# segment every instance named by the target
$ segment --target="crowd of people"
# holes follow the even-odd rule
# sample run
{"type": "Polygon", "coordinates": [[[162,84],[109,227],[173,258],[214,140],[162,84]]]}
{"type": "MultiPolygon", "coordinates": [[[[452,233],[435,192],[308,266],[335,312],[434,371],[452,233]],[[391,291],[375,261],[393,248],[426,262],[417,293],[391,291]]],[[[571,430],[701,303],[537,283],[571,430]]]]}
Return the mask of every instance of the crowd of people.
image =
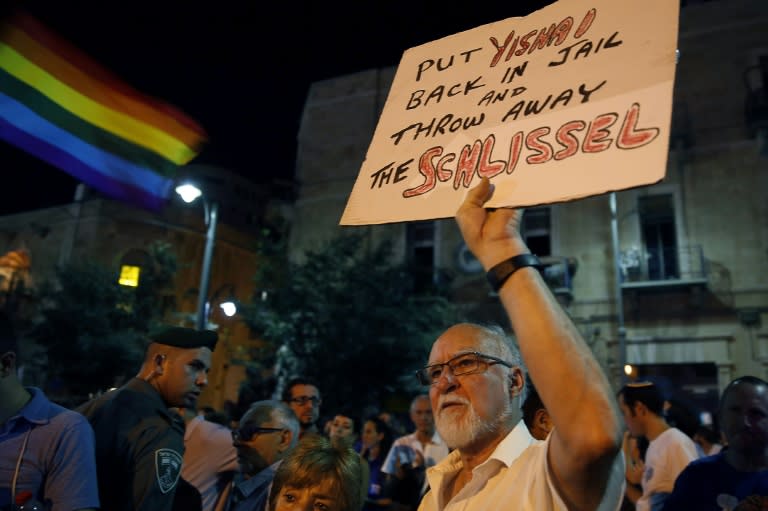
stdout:
{"type": "Polygon", "coordinates": [[[101,509],[107,511],[406,511],[515,509],[520,510],[716,510],[743,511],[765,509],[768,502],[768,382],[752,376],[737,377],[722,392],[718,416],[722,438],[702,428],[693,437],[670,422],[661,390],[651,382],[626,384],[615,394],[586,342],[541,277],[538,260],[530,253],[519,233],[521,210],[483,208],[494,189],[486,178],[469,194],[455,216],[465,242],[484,267],[508,317],[515,338],[498,326],[463,323],[450,326],[434,341],[428,358],[415,375],[425,390],[412,398],[409,410],[412,431],[399,431],[387,412],[361,417],[349,410],[325,410],[330,421],[319,425],[322,401],[320,384],[304,377],[288,381],[279,399],[253,402],[235,425],[215,423],[198,410],[197,399],[206,384],[217,333],[170,326],[150,335],[144,361],[135,379],[72,410],[51,403],[39,389],[23,386],[17,376],[17,342],[6,320],[0,321],[0,509],[66,511],[101,509]]]}

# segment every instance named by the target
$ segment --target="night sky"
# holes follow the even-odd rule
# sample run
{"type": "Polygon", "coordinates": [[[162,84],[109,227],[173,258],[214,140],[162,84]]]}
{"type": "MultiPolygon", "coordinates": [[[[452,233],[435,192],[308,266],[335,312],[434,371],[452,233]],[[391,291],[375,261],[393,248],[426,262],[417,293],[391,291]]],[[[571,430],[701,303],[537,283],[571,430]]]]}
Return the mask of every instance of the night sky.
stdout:
{"type": "MultiPolygon", "coordinates": [[[[290,179],[293,173],[298,128],[308,86],[315,81],[372,68],[397,65],[403,52],[411,47],[484,24],[515,16],[524,16],[553,2],[549,0],[515,0],[462,3],[427,1],[311,1],[217,0],[205,2],[166,0],[79,1],[75,0],[18,0],[13,4],[2,2],[2,17],[21,7],[139,91],[171,103],[198,121],[209,135],[209,142],[193,163],[206,163],[227,167],[257,182],[279,177],[290,179]]],[[[64,173],[0,141],[0,169],[6,180],[0,191],[0,215],[70,202],[77,182],[64,173]]]]}

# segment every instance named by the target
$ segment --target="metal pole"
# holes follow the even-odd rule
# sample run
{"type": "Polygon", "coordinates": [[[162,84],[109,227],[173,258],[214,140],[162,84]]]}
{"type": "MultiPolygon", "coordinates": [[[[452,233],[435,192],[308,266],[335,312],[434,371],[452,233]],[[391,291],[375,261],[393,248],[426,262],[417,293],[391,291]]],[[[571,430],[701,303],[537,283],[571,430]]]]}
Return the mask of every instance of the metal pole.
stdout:
{"type": "Polygon", "coordinates": [[[65,237],[64,240],[59,258],[59,265],[65,265],[70,261],[77,234],[82,212],[82,204],[85,193],[85,186],[83,183],[79,183],[76,188],[74,200],[74,220],[72,229],[70,234],[65,237]]]}
{"type": "Polygon", "coordinates": [[[210,270],[215,241],[218,211],[218,203],[213,200],[210,204],[206,202],[206,219],[208,227],[206,237],[206,243],[203,260],[197,310],[197,319],[196,326],[197,330],[202,330],[206,329],[208,312],[208,294],[210,279],[210,270]]]}
{"type": "Polygon", "coordinates": [[[622,279],[620,263],[619,243],[618,236],[618,223],[616,193],[612,191],[609,196],[610,200],[611,224],[611,228],[613,251],[615,283],[615,292],[617,312],[617,331],[619,355],[619,369],[621,376],[621,382],[625,381],[626,377],[624,370],[626,363],[626,332],[624,324],[623,299],[621,283],[622,279]]]}

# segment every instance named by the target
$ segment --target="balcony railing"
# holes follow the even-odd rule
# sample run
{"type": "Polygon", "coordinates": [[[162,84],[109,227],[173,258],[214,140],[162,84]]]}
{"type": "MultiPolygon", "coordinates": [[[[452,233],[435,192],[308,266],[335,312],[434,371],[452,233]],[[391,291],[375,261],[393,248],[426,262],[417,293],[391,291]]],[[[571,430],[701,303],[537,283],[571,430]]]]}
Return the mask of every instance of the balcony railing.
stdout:
{"type": "Polygon", "coordinates": [[[651,250],[635,247],[621,251],[619,264],[621,271],[622,287],[627,288],[698,284],[707,283],[707,266],[701,245],[689,245],[673,247],[660,247],[651,250]]]}

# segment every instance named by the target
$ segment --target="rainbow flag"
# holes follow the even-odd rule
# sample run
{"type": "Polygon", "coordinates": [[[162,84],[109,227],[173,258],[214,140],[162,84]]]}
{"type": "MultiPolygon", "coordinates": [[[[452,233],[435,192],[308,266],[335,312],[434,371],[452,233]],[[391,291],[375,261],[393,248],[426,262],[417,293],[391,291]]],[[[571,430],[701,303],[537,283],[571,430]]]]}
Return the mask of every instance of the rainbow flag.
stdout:
{"type": "Polygon", "coordinates": [[[197,123],[173,107],[137,92],[27,14],[18,14],[0,28],[0,138],[61,169],[109,197],[130,202],[157,211],[164,205],[171,194],[176,169],[196,156],[206,138],[205,132],[197,123]]]}

